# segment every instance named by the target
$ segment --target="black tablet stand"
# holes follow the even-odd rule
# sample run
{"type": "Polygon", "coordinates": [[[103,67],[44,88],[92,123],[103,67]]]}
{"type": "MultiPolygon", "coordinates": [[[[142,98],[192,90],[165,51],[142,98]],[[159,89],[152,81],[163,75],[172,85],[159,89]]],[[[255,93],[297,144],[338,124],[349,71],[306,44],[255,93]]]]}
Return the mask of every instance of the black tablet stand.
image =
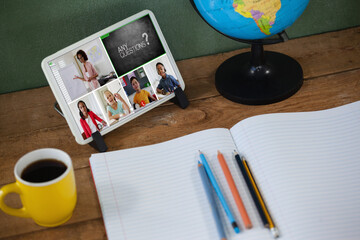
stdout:
{"type": "Polygon", "coordinates": [[[183,109],[185,109],[189,104],[189,102],[185,94],[181,88],[182,87],[179,87],[174,90],[175,96],[174,98],[170,100],[172,102],[177,105],[183,109]]]}
{"type": "Polygon", "coordinates": [[[103,136],[99,133],[101,132],[97,131],[93,133],[92,132],[93,141],[89,143],[89,145],[100,152],[106,152],[108,148],[105,142],[103,136]]]}
{"type": "MultiPolygon", "coordinates": [[[[106,152],[108,148],[105,142],[103,136],[99,133],[101,132],[96,131],[96,132],[92,134],[93,140],[95,140],[89,143],[89,145],[95,149],[100,152],[106,152]]],[[[175,97],[170,100],[183,109],[185,109],[189,104],[189,102],[186,96],[183,91],[179,86],[174,92],[175,92],[175,97]]],[[[54,109],[63,117],[64,117],[63,113],[60,107],[56,101],[54,104],[54,109]]]]}

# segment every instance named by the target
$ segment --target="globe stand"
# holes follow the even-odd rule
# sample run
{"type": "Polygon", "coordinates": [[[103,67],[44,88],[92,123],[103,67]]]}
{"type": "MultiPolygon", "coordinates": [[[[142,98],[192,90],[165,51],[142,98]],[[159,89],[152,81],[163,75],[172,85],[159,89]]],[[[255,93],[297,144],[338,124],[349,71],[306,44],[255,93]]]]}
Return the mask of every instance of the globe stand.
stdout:
{"type": "MultiPolygon", "coordinates": [[[[216,72],[215,79],[215,85],[220,94],[232,101],[245,104],[254,105],[260,105],[274,103],[285,99],[291,96],[299,90],[303,82],[303,72],[299,63],[289,56],[282,54],[263,50],[263,45],[279,43],[288,40],[287,33],[283,31],[277,34],[279,38],[272,38],[252,40],[241,39],[230,36],[218,30],[209,23],[199,11],[198,6],[207,13],[207,9],[201,1],[190,0],[190,2],[200,17],[214,29],[228,38],[245,43],[251,44],[251,52],[240,54],[229,59],[222,63],[216,72]]],[[[212,4],[217,2],[213,0],[212,4]]]]}
{"type": "Polygon", "coordinates": [[[303,81],[303,72],[299,63],[289,56],[276,52],[264,51],[262,43],[251,43],[251,51],[237,55],[228,59],[220,65],[216,72],[215,79],[215,85],[220,94],[232,101],[244,104],[253,105],[260,105],[274,103],[285,99],[296,93],[302,85],[303,81]]]}

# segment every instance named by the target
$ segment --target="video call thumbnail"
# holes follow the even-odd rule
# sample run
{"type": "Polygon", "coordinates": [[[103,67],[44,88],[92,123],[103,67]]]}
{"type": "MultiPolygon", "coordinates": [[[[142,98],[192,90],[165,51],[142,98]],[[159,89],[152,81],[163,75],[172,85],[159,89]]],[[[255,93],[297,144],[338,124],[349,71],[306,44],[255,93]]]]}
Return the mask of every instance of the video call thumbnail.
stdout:
{"type": "Polygon", "coordinates": [[[120,76],[130,71],[135,68],[140,66],[165,53],[165,51],[155,29],[154,25],[152,23],[149,14],[116,30],[101,37],[103,43],[118,75],[120,76]]]}

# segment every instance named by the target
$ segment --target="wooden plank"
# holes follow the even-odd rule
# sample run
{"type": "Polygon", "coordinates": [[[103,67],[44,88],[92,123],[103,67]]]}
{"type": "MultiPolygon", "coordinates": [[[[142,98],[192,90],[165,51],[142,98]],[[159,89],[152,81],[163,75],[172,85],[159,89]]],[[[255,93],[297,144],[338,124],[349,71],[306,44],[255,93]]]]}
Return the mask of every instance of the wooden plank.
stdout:
{"type": "Polygon", "coordinates": [[[41,230],[21,235],[18,235],[5,238],[8,240],[18,240],[39,239],[55,239],[59,240],[62,239],[66,240],[73,239],[96,240],[105,240],[107,239],[104,226],[102,219],[94,219],[96,220],[91,220],[83,222],[63,226],[60,228],[54,228],[41,230]]]}
{"type": "MultiPolygon", "coordinates": [[[[236,104],[219,96],[192,102],[187,110],[182,110],[175,106],[168,106],[165,113],[159,109],[134,121],[129,129],[118,130],[109,134],[106,140],[113,150],[161,142],[167,140],[197,131],[214,127],[224,127],[229,128],[242,119],[262,113],[320,110],[349,103],[360,99],[360,70],[322,77],[305,82],[303,89],[289,99],[269,106],[251,106],[236,104]],[[145,133],[141,137],[137,136],[139,132],[145,133]]],[[[23,146],[25,151],[44,146],[57,147],[69,152],[73,159],[76,170],[76,176],[78,192],[78,204],[71,220],[60,228],[45,230],[47,229],[38,226],[29,219],[13,217],[0,213],[0,239],[14,236],[13,239],[22,239],[52,236],[66,237],[81,236],[77,239],[88,239],[89,231],[92,227],[96,230],[93,236],[100,239],[104,238],[104,230],[102,226],[101,213],[88,164],[88,160],[90,153],[88,146],[77,146],[69,140],[70,134],[64,134],[66,127],[44,131],[39,131],[35,137],[31,133],[28,137],[31,143],[23,146]],[[50,135],[55,137],[45,138],[50,135]],[[39,141],[31,141],[34,138],[39,141]]],[[[8,153],[9,158],[24,143],[24,139],[6,137],[1,140],[1,150],[4,142],[10,143],[10,148],[0,154],[8,153]],[[8,140],[16,140],[12,142],[8,140]]],[[[1,162],[9,167],[15,163],[15,158],[11,163],[2,157],[1,162]]],[[[1,177],[4,173],[8,177],[0,181],[11,182],[10,177],[6,172],[0,172],[1,177]]]]}
{"type": "MultiPolygon", "coordinates": [[[[266,50],[281,52],[293,57],[302,65],[304,73],[305,79],[356,69],[360,68],[360,27],[357,27],[337,32],[333,32],[314,36],[291,40],[284,43],[265,46],[266,50]]],[[[8,117],[0,119],[0,130],[2,136],[19,135],[31,131],[65,125],[66,123],[63,118],[54,111],[53,106],[55,100],[49,87],[48,87],[0,95],[0,102],[5,103],[0,105],[0,112],[7,115],[8,117]]],[[[235,51],[209,56],[185,60],[177,62],[178,66],[186,84],[186,88],[185,92],[190,100],[200,99],[209,97],[220,96],[214,85],[214,75],[217,68],[224,60],[239,53],[248,51],[248,48],[235,51]]]]}
{"type": "MultiPolygon", "coordinates": [[[[303,69],[305,79],[316,77],[349,70],[360,68],[360,27],[356,27],[349,29],[306,37],[296,39],[292,39],[286,42],[270,45],[265,45],[264,48],[267,51],[273,51],[282,53],[290,56],[297,60],[301,65],[303,69]]],[[[188,81],[192,81],[192,79],[205,78],[214,76],[216,70],[221,63],[227,59],[233,56],[241,53],[251,51],[248,49],[241,49],[234,51],[208,56],[178,61],[177,64],[184,79],[188,81]]]]}
{"type": "MultiPolygon", "coordinates": [[[[218,65],[231,56],[248,50],[244,49],[205,57],[184,60],[177,63],[186,83],[186,92],[191,102],[189,107],[185,111],[170,103],[167,103],[147,113],[106,135],[105,139],[110,151],[158,143],[208,128],[221,127],[229,128],[242,119],[263,113],[308,111],[325,109],[360,100],[360,31],[360,27],[293,40],[284,43],[268,46],[264,49],[285,53],[297,59],[303,67],[306,80],[298,93],[286,100],[278,103],[262,106],[249,106],[234,103],[218,95],[214,85],[214,74],[218,65]]],[[[30,90],[0,95],[0,110],[1,114],[0,123],[0,186],[14,181],[13,168],[19,157],[28,152],[39,148],[52,147],[61,149],[69,153],[72,158],[74,165],[78,191],[78,203],[73,216],[68,223],[57,228],[46,229],[38,226],[31,220],[9,216],[0,211],[0,238],[21,239],[49,238],[64,239],[106,239],[105,232],[102,221],[101,213],[88,162],[90,154],[97,152],[88,145],[81,146],[76,143],[64,119],[53,110],[54,97],[49,87],[30,90]]],[[[6,199],[16,208],[21,205],[17,195],[13,194],[6,199]]]]}
{"type": "MultiPolygon", "coordinates": [[[[360,84],[359,85],[360,69],[352,71],[318,78],[306,82],[298,93],[287,100],[267,106],[250,106],[234,103],[220,96],[200,100],[192,101],[189,107],[185,110],[173,105],[157,108],[147,113],[106,135],[105,139],[110,151],[157,143],[197,131],[213,127],[230,127],[244,118],[264,113],[275,112],[304,111],[325,109],[330,107],[337,106],[354,101],[359,100],[360,84]]],[[[44,129],[33,132],[28,132],[18,136],[0,137],[0,161],[3,165],[0,169],[0,185],[13,181],[12,168],[19,157],[32,150],[45,147],[53,147],[61,149],[69,153],[73,160],[75,169],[88,167],[88,157],[96,151],[88,145],[81,146],[76,143],[67,126],[63,126],[44,129]]]]}
{"type": "MultiPolygon", "coordinates": [[[[77,204],[75,210],[71,219],[63,225],[69,225],[93,219],[101,219],[101,212],[93,181],[90,169],[89,167],[81,169],[77,169],[75,173],[77,189],[77,204]]],[[[36,231],[46,230],[47,228],[39,226],[32,221],[31,219],[27,218],[22,218],[10,216],[0,211],[0,238],[5,238],[10,236],[19,235],[36,231]]],[[[7,203],[19,202],[18,196],[14,195],[8,196],[7,203]]],[[[20,207],[22,204],[17,204],[14,206],[12,203],[12,207],[20,207]]]]}

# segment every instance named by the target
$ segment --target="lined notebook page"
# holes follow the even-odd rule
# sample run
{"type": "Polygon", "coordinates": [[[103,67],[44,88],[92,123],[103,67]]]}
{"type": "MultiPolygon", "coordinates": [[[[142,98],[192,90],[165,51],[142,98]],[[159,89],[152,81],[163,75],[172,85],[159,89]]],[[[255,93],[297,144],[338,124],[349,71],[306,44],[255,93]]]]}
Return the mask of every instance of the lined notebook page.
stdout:
{"type": "Polygon", "coordinates": [[[246,119],[230,129],[239,151],[245,155],[247,159],[275,222],[280,229],[281,239],[296,240],[310,239],[314,240],[319,239],[359,239],[360,234],[360,101],[341,107],[318,112],[274,114],[258,116],[246,119]]]}
{"type": "MultiPolygon", "coordinates": [[[[206,156],[228,199],[232,200],[231,207],[237,220],[240,219],[229,191],[224,183],[220,183],[222,176],[216,158],[217,150],[222,151],[227,158],[236,149],[228,129],[213,129],[200,132],[159,144],[131,149],[97,154],[93,154],[90,159],[90,163],[101,207],[107,234],[109,239],[173,239],[218,239],[215,224],[197,168],[199,157],[198,149],[202,151],[206,156]]],[[[222,208],[222,220],[226,227],[226,233],[229,238],[234,237],[235,233],[231,228],[222,208]]],[[[247,234],[256,236],[256,230],[241,233],[237,237],[247,234]]],[[[259,233],[266,237],[260,239],[265,239],[270,235],[262,229],[259,233]]],[[[251,216],[256,216],[254,211],[251,216]]]]}

